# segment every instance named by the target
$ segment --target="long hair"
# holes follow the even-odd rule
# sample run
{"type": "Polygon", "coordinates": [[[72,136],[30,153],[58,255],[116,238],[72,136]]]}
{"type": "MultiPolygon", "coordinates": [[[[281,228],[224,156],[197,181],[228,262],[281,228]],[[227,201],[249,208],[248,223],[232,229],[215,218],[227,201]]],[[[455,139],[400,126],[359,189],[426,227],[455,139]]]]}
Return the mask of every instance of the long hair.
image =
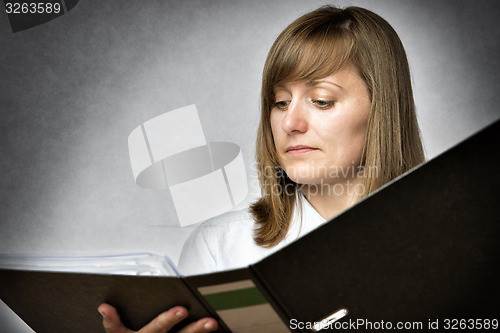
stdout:
{"type": "Polygon", "coordinates": [[[280,167],[270,124],[270,112],[275,99],[274,88],[278,85],[296,81],[322,79],[348,64],[354,66],[368,88],[371,101],[371,107],[362,155],[361,163],[365,170],[375,168],[376,175],[369,173],[364,179],[365,196],[425,160],[416,116],[409,68],[405,50],[397,34],[387,21],[371,11],[357,7],[339,8],[325,6],[302,16],[285,28],[277,38],[268,53],[263,72],[261,96],[261,118],[257,136],[256,158],[262,197],[250,207],[258,227],[254,236],[255,243],[264,247],[273,247],[285,237],[289,229],[297,196],[298,185],[288,178],[280,167]]]}

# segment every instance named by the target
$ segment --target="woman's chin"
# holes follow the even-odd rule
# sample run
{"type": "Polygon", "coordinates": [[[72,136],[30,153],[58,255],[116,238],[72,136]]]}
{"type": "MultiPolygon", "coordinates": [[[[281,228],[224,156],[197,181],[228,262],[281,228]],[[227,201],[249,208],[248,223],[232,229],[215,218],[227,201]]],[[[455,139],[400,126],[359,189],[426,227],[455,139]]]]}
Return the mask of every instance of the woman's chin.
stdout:
{"type": "Polygon", "coordinates": [[[308,177],[293,175],[288,175],[288,179],[289,178],[294,182],[301,186],[318,186],[323,185],[325,184],[325,180],[316,178],[308,177]]]}

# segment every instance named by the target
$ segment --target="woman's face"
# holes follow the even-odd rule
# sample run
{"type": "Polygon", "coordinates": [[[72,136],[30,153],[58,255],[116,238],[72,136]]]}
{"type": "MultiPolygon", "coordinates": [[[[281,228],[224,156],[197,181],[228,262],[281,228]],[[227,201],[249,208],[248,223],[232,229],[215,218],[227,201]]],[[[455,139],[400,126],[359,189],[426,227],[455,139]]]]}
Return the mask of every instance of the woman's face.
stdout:
{"type": "Polygon", "coordinates": [[[352,177],[354,168],[359,165],[361,157],[370,109],[370,101],[368,89],[363,81],[352,66],[345,66],[336,72],[320,80],[309,82],[305,81],[293,82],[280,86],[275,87],[275,102],[272,107],[270,118],[273,136],[280,163],[290,179],[299,184],[332,184],[352,177]]]}

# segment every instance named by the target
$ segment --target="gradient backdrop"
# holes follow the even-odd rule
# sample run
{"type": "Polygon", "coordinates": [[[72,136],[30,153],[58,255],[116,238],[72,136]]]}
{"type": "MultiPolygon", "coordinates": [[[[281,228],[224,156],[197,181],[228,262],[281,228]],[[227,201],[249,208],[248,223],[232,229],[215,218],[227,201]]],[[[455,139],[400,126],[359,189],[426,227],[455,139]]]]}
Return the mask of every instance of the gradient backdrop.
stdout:
{"type": "Polygon", "coordinates": [[[252,190],[247,202],[259,194],[252,166],[255,136],[258,124],[260,79],[266,53],[281,30],[295,18],[323,4],[358,5],[371,9],[389,21],[399,34],[406,48],[412,72],[419,120],[428,159],[433,157],[500,117],[499,79],[500,33],[496,22],[500,12],[500,2],[494,0],[484,1],[407,1],[396,0],[364,1],[140,1],[107,0],[103,1],[82,1],[70,12],[48,23],[13,34],[6,13],[0,14],[0,253],[23,253],[72,255],[124,253],[141,251],[165,254],[177,261],[182,245],[192,228],[179,228],[169,192],[140,189],[135,185],[128,156],[127,137],[132,130],[143,122],[167,111],[191,104],[197,105],[207,141],[230,141],[241,146],[252,190]]]}

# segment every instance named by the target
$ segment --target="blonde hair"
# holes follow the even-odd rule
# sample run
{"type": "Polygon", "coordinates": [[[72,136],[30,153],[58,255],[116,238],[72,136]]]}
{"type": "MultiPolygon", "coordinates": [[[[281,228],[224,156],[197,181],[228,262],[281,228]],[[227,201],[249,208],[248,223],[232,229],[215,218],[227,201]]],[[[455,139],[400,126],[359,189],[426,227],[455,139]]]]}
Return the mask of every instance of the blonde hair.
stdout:
{"type": "Polygon", "coordinates": [[[261,96],[261,118],[257,137],[256,156],[262,195],[250,208],[258,226],[254,238],[257,244],[264,247],[272,247],[279,243],[287,234],[293,214],[298,186],[282,172],[276,172],[280,167],[270,125],[270,113],[274,99],[274,87],[287,82],[322,79],[348,64],[354,66],[367,86],[371,100],[371,107],[361,162],[365,168],[374,167],[379,171],[376,177],[369,175],[365,179],[365,196],[425,160],[416,116],[409,68],[404,48],[397,34],[387,21],[371,11],[357,7],[339,8],[325,6],[300,17],[282,31],[269,51],[263,72],[261,96]],[[274,191],[276,187],[288,190],[274,191]]]}

